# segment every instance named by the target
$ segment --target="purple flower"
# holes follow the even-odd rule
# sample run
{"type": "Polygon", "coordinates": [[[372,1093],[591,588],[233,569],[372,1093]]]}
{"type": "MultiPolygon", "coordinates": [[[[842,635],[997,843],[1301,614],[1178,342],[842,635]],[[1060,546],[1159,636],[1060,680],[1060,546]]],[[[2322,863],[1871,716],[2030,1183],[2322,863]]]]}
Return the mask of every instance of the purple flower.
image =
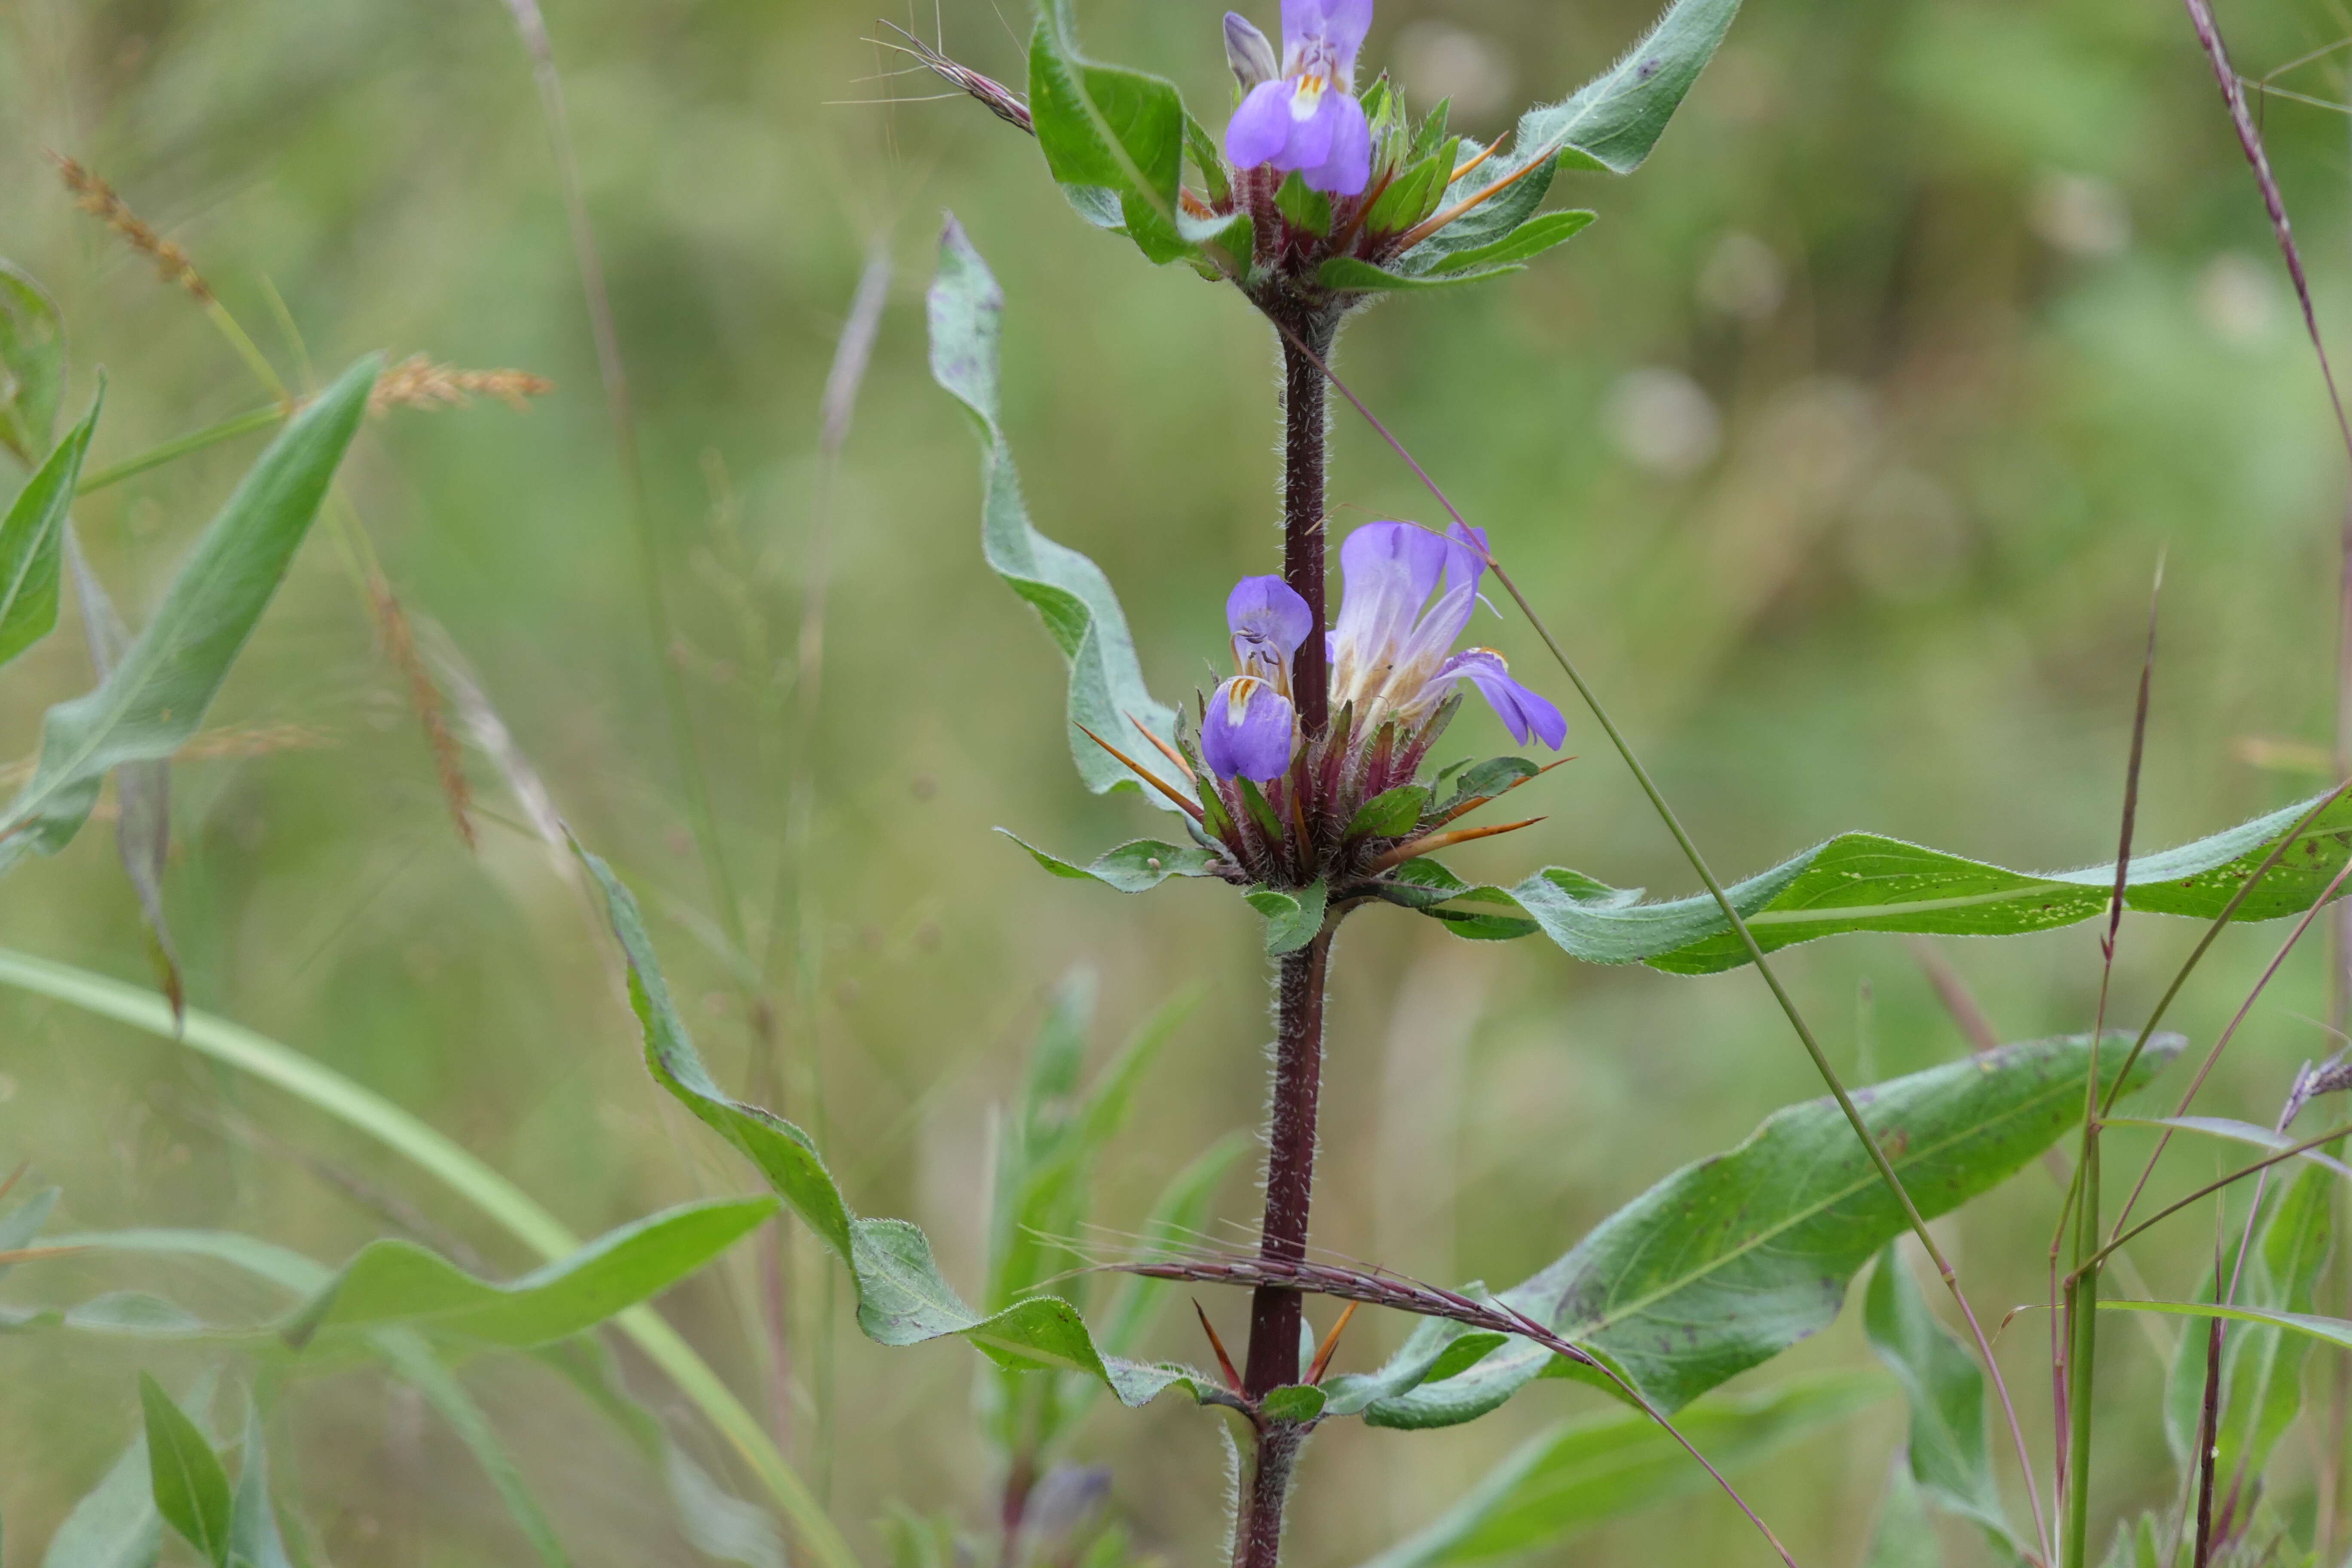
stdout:
{"type": "Polygon", "coordinates": [[[1234,14],[1225,19],[1228,54],[1248,91],[1227,126],[1226,154],[1238,168],[1269,164],[1278,170],[1298,172],[1308,187],[1341,196],[1361,194],[1370,178],[1370,141],[1369,122],[1351,89],[1355,58],[1370,28],[1373,0],[1282,0],[1284,49],[1279,78],[1248,83],[1272,52],[1256,28],[1234,14]]]}
{"type": "Polygon", "coordinates": [[[1485,647],[1453,653],[1475,605],[1486,557],[1484,535],[1457,524],[1444,537],[1406,522],[1380,521],[1355,530],[1341,546],[1344,601],[1329,637],[1331,703],[1355,705],[1357,731],[1367,734],[1389,719],[1411,728],[1425,721],[1460,681],[1467,680],[1486,698],[1521,745],[1537,737],[1556,751],[1565,742],[1566,719],[1552,703],[1510,678],[1503,656],[1485,647]]]}
{"type": "Polygon", "coordinates": [[[1259,678],[1244,675],[1224,680],[1209,700],[1202,721],[1201,746],[1202,759],[1218,779],[1244,777],[1263,783],[1280,777],[1289,767],[1294,747],[1296,715],[1292,701],[1259,678]]]}

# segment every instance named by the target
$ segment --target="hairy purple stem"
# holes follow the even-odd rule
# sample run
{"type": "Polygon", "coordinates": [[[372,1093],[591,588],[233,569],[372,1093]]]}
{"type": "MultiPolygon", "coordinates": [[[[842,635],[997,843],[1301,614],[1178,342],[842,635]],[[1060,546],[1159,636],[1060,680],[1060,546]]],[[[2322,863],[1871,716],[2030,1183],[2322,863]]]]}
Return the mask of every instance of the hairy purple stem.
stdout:
{"type": "Polygon", "coordinates": [[[1336,338],[1338,320],[1326,314],[1301,312],[1294,319],[1281,320],[1286,425],[1284,485],[1284,580],[1305,600],[1312,615],[1312,629],[1296,654],[1293,691],[1304,733],[1319,738],[1328,727],[1328,693],[1326,639],[1326,447],[1328,430],[1326,384],[1322,363],[1336,338]]]}

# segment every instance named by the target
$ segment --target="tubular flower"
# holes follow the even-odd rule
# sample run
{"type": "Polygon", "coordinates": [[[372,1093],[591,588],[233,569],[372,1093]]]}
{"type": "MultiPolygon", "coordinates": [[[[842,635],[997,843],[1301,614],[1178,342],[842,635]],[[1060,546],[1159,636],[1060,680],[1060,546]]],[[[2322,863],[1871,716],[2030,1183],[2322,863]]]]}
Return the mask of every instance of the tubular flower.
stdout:
{"type": "Polygon", "coordinates": [[[1390,720],[1409,731],[1425,723],[1460,682],[1468,681],[1488,701],[1519,744],[1538,738],[1555,751],[1565,742],[1566,720],[1555,705],[1511,678],[1503,657],[1488,647],[1453,652],[1474,611],[1486,561],[1484,534],[1457,523],[1443,537],[1406,522],[1379,521],[1356,529],[1341,547],[1344,601],[1329,638],[1332,707],[1353,704],[1359,731],[1370,731],[1390,720]]]}
{"type": "Polygon", "coordinates": [[[1244,578],[1229,595],[1227,609],[1232,646],[1239,674],[1221,684],[1207,704],[1202,719],[1202,754],[1211,772],[1223,780],[1239,776],[1265,783],[1281,775],[1291,763],[1296,733],[1296,714],[1291,689],[1291,659],[1312,629],[1313,615],[1306,601],[1276,575],[1244,578]]]}
{"type": "MultiPolygon", "coordinates": [[[[1279,76],[1250,84],[1226,131],[1225,151],[1236,168],[1265,165],[1299,174],[1307,187],[1331,195],[1357,195],[1370,179],[1371,142],[1369,121],[1353,91],[1354,59],[1370,28],[1373,0],[1282,0],[1284,49],[1279,76]]],[[[1244,18],[1229,13],[1225,22],[1229,58],[1245,83],[1273,55],[1262,35],[1244,18]]]]}

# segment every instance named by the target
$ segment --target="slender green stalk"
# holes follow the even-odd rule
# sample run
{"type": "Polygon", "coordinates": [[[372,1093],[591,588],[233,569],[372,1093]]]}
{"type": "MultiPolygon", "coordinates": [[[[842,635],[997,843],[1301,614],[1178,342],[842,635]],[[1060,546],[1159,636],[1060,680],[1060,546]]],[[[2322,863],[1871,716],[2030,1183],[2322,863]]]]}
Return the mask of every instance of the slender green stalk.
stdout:
{"type": "Polygon", "coordinates": [[[77,496],[85,496],[203,448],[278,425],[287,417],[287,405],[273,404],[241,414],[167,442],[96,471],[84,474],[77,488],[77,496]]]}
{"type": "MultiPolygon", "coordinates": [[[[377,1140],[455,1192],[541,1257],[551,1260],[576,1251],[582,1241],[518,1185],[412,1113],[296,1050],[219,1016],[192,1008],[177,1028],[166,999],[154,993],[59,963],[0,948],[0,983],[51,998],[185,1046],[218,1063],[267,1081],[377,1140]]],[[[858,1568],[847,1542],[757,1421],[687,1342],[650,1307],[641,1305],[617,1316],[615,1321],[734,1447],[793,1525],[812,1560],[829,1568],[858,1568]]]]}
{"type": "MultiPolygon", "coordinates": [[[[1742,943],[1750,961],[1765,981],[1889,1191],[1895,1195],[1910,1226],[1963,1314],[2003,1407],[2020,1460],[2039,1540],[2048,1551],[2051,1540],[2028,1447],[1997,1359],[1952,1267],[1933,1237],[1898,1174],[1874,1137],[1807,1022],[1769,963],[1759,943],[1643,763],[1568,654],[1490,549],[1485,560],[1570,680],[1742,943]]],[[[1297,351],[1310,357],[1332,384],[1408,467],[1456,523],[1469,527],[1453,503],[1404,447],[1311,349],[1278,321],[1297,351]]]]}

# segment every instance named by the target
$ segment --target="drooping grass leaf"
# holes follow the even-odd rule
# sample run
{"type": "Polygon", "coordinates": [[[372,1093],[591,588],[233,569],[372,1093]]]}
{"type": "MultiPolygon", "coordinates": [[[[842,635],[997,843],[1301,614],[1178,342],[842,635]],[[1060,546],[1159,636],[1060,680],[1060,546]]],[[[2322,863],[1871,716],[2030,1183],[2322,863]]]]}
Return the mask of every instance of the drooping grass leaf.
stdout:
{"type": "MultiPolygon", "coordinates": [[[[2174,1117],[2102,1118],[2102,1126],[2125,1126],[2191,1131],[2278,1152],[2297,1148],[2298,1139],[2253,1123],[2230,1118],[2186,1115],[2174,1117]]],[[[2326,1170],[2343,1179],[2352,1180],[2352,1166],[2319,1149],[2303,1149],[2294,1157],[2300,1162],[2326,1170]]]]}
{"type": "Polygon", "coordinates": [[[478,1280],[434,1251],[395,1237],[364,1247],[328,1286],[298,1311],[282,1331],[298,1346],[322,1333],[400,1325],[519,1348],[545,1343],[582,1331],[671,1287],[748,1235],[776,1211],[773,1198],[709,1200],[683,1205],[611,1231],[569,1257],[504,1286],[478,1280]]]}
{"type": "MultiPolygon", "coordinates": [[[[1559,1423],[1525,1442],[1434,1522],[1364,1564],[1362,1568],[1438,1568],[1520,1556],[1549,1549],[1594,1525],[1710,1486],[1709,1478],[1674,1437],[1640,1411],[1621,1410],[1559,1423]]],[[[1763,1458],[1796,1438],[1883,1400],[1891,1392],[1884,1377],[1869,1373],[1834,1372],[1801,1378],[1756,1394],[1704,1398],[1679,1414],[1675,1424],[1715,1465],[1727,1471],[1763,1458]]]]}
{"type": "Polygon", "coordinates": [[[2232,1322],[2274,1327],[2352,1350],[2352,1321],[2299,1312],[2239,1306],[2218,1306],[2210,1302],[2187,1302],[2102,1298],[2098,1303],[2102,1310],[2138,1311],[2203,1319],[2221,1318],[2232,1322]]]}
{"type": "Polygon", "coordinates": [[[1891,1245],[1881,1252],[1865,1295],[1864,1322],[1870,1344],[1903,1385],[1910,1413],[1907,1445],[1909,1476],[1940,1506],[1980,1524],[1994,1542],[1997,1552],[2014,1559],[2021,1554],[1995,1484],[1986,1419],[1986,1381],[1977,1359],[1936,1320],[1897,1248],[1891,1245]]]}
{"type": "Polygon", "coordinates": [[[229,1559],[235,1568],[294,1568],[278,1525],[268,1480],[267,1439],[258,1403],[249,1405],[230,1525],[229,1559]]]}
{"type": "Polygon", "coordinates": [[[29,274],[5,259],[0,259],[0,443],[28,468],[39,463],[49,450],[57,416],[63,401],[65,345],[61,319],[53,300],[29,274]]]}
{"type": "Polygon", "coordinates": [[[1129,770],[1081,732],[1081,728],[1124,750],[1180,792],[1185,783],[1156,751],[1133,734],[1139,721],[1165,742],[1174,741],[1176,710],[1150,698],[1124,616],[1108,579],[1090,559],[1044,536],[1030,522],[999,412],[999,368],[1003,303],[1001,289],[952,216],[941,235],[940,268],[928,294],[932,376],[971,414],[982,446],[982,545],[988,564],[1035,610],[1068,663],[1067,736],[1080,777],[1095,794],[1118,789],[1139,791],[1164,809],[1175,809],[1162,795],[1138,783],[1129,770]]]}
{"type": "Polygon", "coordinates": [[[216,1568],[226,1568],[234,1503],[226,1475],[205,1436],[154,1380],[142,1372],[140,1384],[153,1501],[159,1516],[216,1568]]]}
{"type": "MultiPolygon", "coordinates": [[[[1824,1099],[1781,1109],[1736,1149],[1682,1168],[1611,1216],[1566,1256],[1504,1295],[1504,1301],[1612,1363],[1657,1407],[1669,1411],[1827,1326],[1840,1310],[1850,1277],[1908,1224],[1835,1103],[1824,1099]]],[[[1999,1184],[2076,1122],[2084,1103],[2089,1037],[2071,1037],[2019,1044],[1855,1091],[1854,1102],[1923,1215],[1934,1218],[1999,1184]]],[[[1401,1351],[1394,1363],[1412,1375],[1369,1374],[1383,1394],[1366,1409],[1372,1425],[1416,1427],[1452,1425],[1487,1413],[1541,1373],[1585,1377],[1529,1341],[1513,1339],[1456,1371],[1439,1355],[1453,1324],[1401,1351]]],[[[2180,1036],[2157,1035],[2134,1067],[2131,1088],[2146,1083],[2181,1049],[2180,1036]]],[[[2098,1055],[2102,1081],[2112,1089],[2131,1037],[2114,1034],[2098,1055]]]]}
{"type": "Polygon", "coordinates": [[[80,470],[103,401],[103,385],[88,416],[50,452],[17,494],[0,524],[0,666],[8,663],[54,628],[58,614],[64,535],[80,470]]]}
{"type": "Polygon", "coordinates": [[[1675,0],[1646,36],[1607,70],[1562,101],[1528,110],[1517,124],[1509,158],[1502,160],[1498,178],[1548,148],[1556,148],[1562,165],[1629,174],[1647,158],[1675,111],[1715,52],[1737,13],[1740,0],[1675,0]]]}
{"type": "Polygon", "coordinates": [[[372,355],[361,361],[291,420],[258,459],[195,544],[151,619],[110,674],[89,693],[49,709],[35,773],[0,818],[0,872],[33,853],[53,854],[69,841],[91,812],[105,773],[123,763],[166,759],[198,729],[207,708],[278,584],[362,416],[378,365],[372,355]]]}
{"type": "Polygon", "coordinates": [[[1172,1386],[1198,1394],[1196,1376],[1180,1366],[1148,1366],[1102,1355],[1071,1304],[1053,1296],[1033,1296],[992,1315],[974,1313],[940,1275],[925,1234],[907,1221],[856,1217],[806,1134],[783,1119],[724,1094],[704,1067],[667,991],[635,899],[601,858],[574,845],[603,897],[607,918],[627,962],[630,997],[643,1029],[648,1071],[680,1103],[750,1160],[791,1207],[848,1268],[861,1330],[879,1343],[904,1346],[950,1335],[960,1335],[1001,1365],[1083,1372],[1100,1379],[1128,1405],[1140,1405],[1172,1386]]]}
{"type": "MultiPolygon", "coordinates": [[[[1766,952],[1831,935],[1864,931],[1985,937],[2025,934],[2071,924],[2105,911],[2116,879],[2112,864],[2061,873],[2029,874],[1874,835],[1850,832],[1726,889],[1766,952]]],[[[1391,892],[1391,899],[1453,923],[1465,916],[1448,901],[1514,905],[1570,955],[1597,963],[1643,963],[1672,973],[1716,973],[1745,963],[1747,952],[1711,895],[1643,904],[1640,889],[1615,889],[1577,872],[1549,868],[1508,889],[1474,887],[1434,867],[1391,892]]],[[[2274,847],[2323,797],[2316,797],[2179,847],[2132,858],[2126,881],[2127,909],[2213,920],[2274,847]]],[[[2352,795],[2322,809],[2234,913],[2237,921],[2262,921],[2301,912],[2320,897],[2352,849],[2352,795]]]]}

